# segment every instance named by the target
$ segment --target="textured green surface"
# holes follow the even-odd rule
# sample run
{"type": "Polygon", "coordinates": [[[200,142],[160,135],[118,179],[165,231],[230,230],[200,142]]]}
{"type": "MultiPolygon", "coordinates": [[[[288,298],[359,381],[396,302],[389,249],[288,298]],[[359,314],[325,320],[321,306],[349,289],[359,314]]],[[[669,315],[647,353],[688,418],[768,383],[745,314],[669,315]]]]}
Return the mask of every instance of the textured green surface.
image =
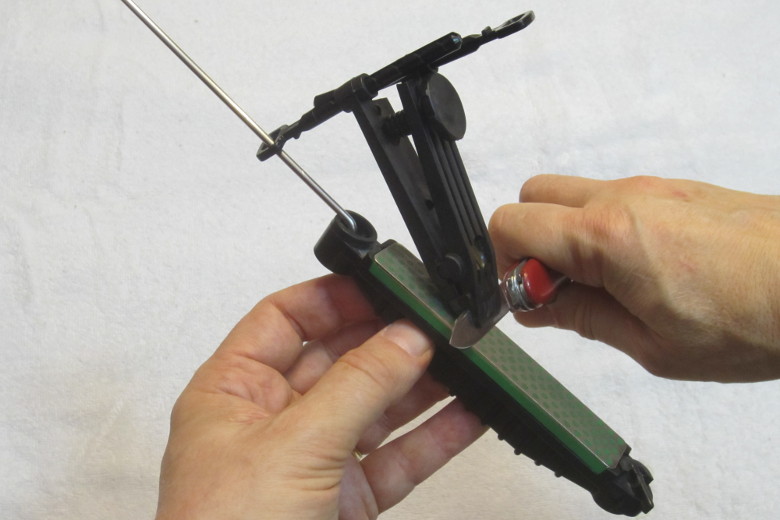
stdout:
{"type": "MultiPolygon", "coordinates": [[[[615,466],[626,449],[626,443],[608,426],[519,347],[495,327],[479,342],[471,348],[459,351],[506,391],[516,402],[530,413],[596,474],[615,466]]],[[[393,244],[377,254],[370,269],[371,274],[392,291],[447,339],[450,334],[454,320],[439,299],[422,263],[410,252],[398,244],[393,244]]]]}

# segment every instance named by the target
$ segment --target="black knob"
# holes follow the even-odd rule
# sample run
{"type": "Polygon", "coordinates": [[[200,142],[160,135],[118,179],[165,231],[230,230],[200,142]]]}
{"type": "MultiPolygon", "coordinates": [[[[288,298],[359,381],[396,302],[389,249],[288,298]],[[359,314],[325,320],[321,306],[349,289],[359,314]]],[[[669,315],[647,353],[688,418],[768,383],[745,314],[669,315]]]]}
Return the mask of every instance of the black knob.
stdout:
{"type": "Polygon", "coordinates": [[[437,73],[433,73],[428,78],[425,94],[422,100],[422,109],[429,122],[441,137],[453,141],[461,139],[465,135],[466,127],[466,118],[462,103],[453,85],[443,76],[437,73]]]}

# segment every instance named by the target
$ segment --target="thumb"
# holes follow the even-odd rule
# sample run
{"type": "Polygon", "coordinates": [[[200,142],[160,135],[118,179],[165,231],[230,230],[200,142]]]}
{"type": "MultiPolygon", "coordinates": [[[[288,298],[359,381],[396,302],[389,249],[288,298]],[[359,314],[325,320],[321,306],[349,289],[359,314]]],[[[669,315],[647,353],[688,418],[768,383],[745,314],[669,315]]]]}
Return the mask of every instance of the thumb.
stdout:
{"type": "Polygon", "coordinates": [[[359,347],[351,350],[338,359],[316,384],[298,401],[297,408],[313,431],[326,432],[328,438],[334,443],[333,448],[342,449],[348,454],[354,448],[364,431],[379,418],[388,407],[406,394],[424,373],[433,355],[433,343],[421,331],[406,321],[400,321],[389,325],[359,347]]]}

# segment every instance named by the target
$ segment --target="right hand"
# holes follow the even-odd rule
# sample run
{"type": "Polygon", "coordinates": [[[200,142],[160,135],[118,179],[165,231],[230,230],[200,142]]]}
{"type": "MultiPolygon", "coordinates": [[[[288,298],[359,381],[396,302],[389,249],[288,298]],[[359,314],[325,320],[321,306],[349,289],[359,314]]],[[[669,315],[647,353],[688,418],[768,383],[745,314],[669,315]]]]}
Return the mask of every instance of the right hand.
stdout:
{"type": "Polygon", "coordinates": [[[692,181],[640,177],[611,181],[599,181],[573,177],[545,175],[532,178],[522,187],[521,203],[503,206],[491,217],[490,232],[496,249],[500,274],[520,258],[534,257],[577,282],[561,290],[556,301],[537,310],[514,316],[526,326],[552,326],[574,330],[584,337],[600,340],[626,352],[652,373],[669,378],[724,381],[754,381],[780,378],[780,197],[749,194],[692,181]]]}

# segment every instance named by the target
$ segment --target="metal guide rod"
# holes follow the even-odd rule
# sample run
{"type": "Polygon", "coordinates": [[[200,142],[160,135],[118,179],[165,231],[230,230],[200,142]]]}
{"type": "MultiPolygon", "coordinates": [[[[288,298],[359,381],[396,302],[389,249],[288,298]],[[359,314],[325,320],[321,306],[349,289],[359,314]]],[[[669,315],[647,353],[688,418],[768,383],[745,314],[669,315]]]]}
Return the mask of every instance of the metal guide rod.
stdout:
{"type": "MultiPolygon", "coordinates": [[[[133,0],[121,0],[187,67],[216,95],[222,100],[224,104],[240,118],[268,147],[274,147],[274,140],[202,69],[136,4],[133,0]]],[[[291,157],[283,150],[279,150],[276,155],[343,220],[353,231],[357,231],[357,226],[352,216],[341,206],[291,157]]]]}

